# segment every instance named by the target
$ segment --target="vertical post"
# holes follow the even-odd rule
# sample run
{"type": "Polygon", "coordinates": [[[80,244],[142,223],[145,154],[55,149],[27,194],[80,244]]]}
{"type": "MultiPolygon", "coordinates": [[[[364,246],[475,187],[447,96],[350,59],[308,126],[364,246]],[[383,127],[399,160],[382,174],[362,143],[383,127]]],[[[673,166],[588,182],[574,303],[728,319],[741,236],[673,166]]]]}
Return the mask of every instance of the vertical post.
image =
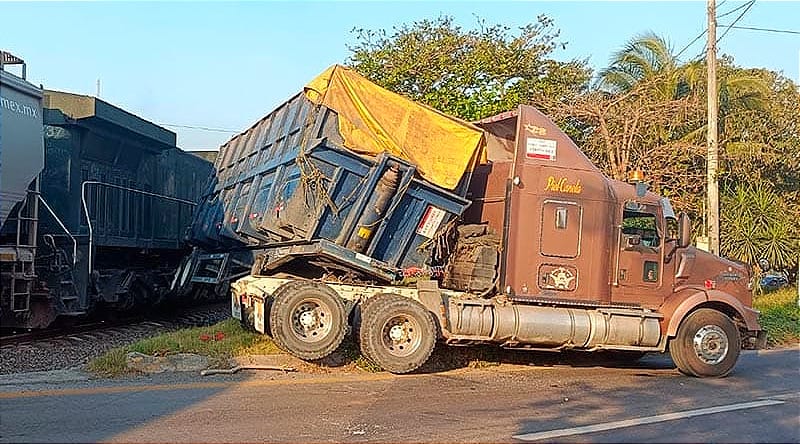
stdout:
{"type": "Polygon", "coordinates": [[[706,60],[708,72],[707,78],[708,102],[707,157],[707,197],[708,201],[707,216],[709,243],[709,251],[713,254],[719,255],[720,251],[719,240],[719,194],[717,173],[718,163],[718,95],[716,73],[716,13],[715,0],[707,0],[708,39],[706,60]]]}

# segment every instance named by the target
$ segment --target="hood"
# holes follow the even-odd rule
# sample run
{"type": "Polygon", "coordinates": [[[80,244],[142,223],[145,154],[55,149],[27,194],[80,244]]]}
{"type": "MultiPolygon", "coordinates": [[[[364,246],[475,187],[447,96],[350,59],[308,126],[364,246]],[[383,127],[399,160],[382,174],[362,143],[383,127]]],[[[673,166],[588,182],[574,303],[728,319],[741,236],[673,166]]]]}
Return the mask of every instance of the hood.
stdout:
{"type": "Polygon", "coordinates": [[[708,288],[706,281],[710,280],[709,284],[713,288],[730,294],[749,306],[752,301],[751,280],[751,272],[750,267],[743,263],[720,257],[691,246],[684,250],[688,256],[694,256],[694,262],[690,275],[685,282],[679,285],[696,286],[708,288]]]}

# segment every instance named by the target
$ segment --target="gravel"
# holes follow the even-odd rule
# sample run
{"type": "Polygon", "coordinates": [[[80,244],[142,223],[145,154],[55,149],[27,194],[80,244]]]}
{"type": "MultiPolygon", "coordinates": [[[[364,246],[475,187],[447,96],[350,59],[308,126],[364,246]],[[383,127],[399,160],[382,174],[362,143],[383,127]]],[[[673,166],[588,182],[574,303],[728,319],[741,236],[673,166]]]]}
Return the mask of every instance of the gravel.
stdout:
{"type": "Polygon", "coordinates": [[[63,336],[28,343],[3,345],[0,349],[0,374],[7,374],[23,372],[58,370],[77,367],[86,364],[89,360],[102,354],[113,348],[129,345],[139,340],[166,332],[188,327],[211,325],[225,319],[231,315],[229,305],[224,304],[197,310],[167,320],[146,321],[128,325],[106,328],[83,333],[63,336]]]}

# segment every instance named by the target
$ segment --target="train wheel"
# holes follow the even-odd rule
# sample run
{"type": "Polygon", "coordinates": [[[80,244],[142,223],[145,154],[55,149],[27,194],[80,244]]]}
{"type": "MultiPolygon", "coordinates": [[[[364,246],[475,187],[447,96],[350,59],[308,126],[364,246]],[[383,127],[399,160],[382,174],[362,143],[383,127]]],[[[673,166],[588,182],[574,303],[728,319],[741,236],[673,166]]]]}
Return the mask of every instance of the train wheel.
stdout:
{"type": "Polygon", "coordinates": [[[273,339],[279,347],[304,360],[313,360],[320,359],[334,352],[343,341],[347,327],[345,306],[337,293],[324,284],[308,281],[295,281],[283,285],[274,293],[269,318],[269,326],[273,339]]]}
{"type": "Polygon", "coordinates": [[[675,338],[670,341],[670,354],[681,372],[691,376],[704,377],[723,377],[730,373],[737,361],[741,348],[739,333],[736,327],[730,318],[717,310],[703,308],[694,311],[684,319],[679,327],[675,338]]]}
{"type": "Polygon", "coordinates": [[[371,302],[361,311],[362,321],[359,334],[359,341],[362,353],[368,358],[387,371],[400,374],[416,370],[428,360],[436,344],[437,332],[433,318],[427,309],[418,302],[412,299],[392,294],[382,294],[373,297],[371,302]]]}

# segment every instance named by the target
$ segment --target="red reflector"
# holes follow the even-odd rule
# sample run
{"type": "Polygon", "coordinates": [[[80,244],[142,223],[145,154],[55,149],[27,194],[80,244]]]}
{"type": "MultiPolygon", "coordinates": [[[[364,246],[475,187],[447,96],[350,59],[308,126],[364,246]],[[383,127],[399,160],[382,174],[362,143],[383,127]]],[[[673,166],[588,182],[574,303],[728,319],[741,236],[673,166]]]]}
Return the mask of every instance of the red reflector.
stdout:
{"type": "Polygon", "coordinates": [[[705,280],[704,285],[706,289],[714,289],[715,287],[715,281],[711,280],[705,280]]]}

